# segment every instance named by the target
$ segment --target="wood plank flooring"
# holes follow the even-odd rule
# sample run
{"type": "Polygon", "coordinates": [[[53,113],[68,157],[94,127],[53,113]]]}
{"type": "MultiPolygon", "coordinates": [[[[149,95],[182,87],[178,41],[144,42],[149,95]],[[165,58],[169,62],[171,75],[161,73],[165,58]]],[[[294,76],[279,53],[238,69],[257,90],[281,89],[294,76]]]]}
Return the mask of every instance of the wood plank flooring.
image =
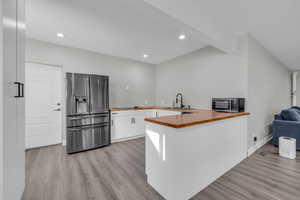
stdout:
{"type": "MultiPolygon", "coordinates": [[[[133,140],[114,144],[108,147],[71,155],[66,154],[64,148],[60,145],[53,146],[30,150],[26,152],[26,186],[22,200],[162,200],[163,198],[150,186],[146,182],[146,176],[144,173],[145,164],[144,149],[145,142],[143,138],[133,140]]],[[[266,145],[250,157],[242,162],[192,198],[192,200],[300,200],[300,152],[298,152],[296,160],[289,160],[278,156],[277,149],[270,145],[266,145]]]]}

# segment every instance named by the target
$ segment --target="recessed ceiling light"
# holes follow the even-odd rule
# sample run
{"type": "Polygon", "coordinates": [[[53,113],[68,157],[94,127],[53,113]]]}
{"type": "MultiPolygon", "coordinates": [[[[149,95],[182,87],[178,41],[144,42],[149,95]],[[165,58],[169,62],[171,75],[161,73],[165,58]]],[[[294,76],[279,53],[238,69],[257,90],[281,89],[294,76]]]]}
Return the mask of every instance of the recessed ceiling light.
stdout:
{"type": "Polygon", "coordinates": [[[144,54],[143,57],[146,58],[149,56],[146,54],[144,54]]]}
{"type": "Polygon", "coordinates": [[[181,40],[182,40],[186,39],[186,35],[182,34],[177,38],[181,40]]]}
{"type": "Polygon", "coordinates": [[[62,33],[57,33],[56,36],[60,38],[64,38],[64,34],[62,33]]]}

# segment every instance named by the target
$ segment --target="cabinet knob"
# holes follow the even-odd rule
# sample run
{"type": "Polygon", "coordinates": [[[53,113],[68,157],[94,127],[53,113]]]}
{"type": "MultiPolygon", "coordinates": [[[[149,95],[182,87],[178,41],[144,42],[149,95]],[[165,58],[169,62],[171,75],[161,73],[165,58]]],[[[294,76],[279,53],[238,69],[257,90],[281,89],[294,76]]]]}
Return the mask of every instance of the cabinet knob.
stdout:
{"type": "Polygon", "coordinates": [[[134,124],[135,122],[135,118],[131,118],[131,124],[134,124]]]}

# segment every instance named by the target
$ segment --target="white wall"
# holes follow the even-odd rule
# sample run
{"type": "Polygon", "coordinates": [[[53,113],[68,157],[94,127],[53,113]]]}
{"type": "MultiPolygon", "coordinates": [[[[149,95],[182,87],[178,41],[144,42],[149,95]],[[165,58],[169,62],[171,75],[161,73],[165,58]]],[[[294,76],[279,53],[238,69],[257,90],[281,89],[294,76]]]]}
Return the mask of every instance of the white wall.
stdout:
{"type": "Polygon", "coordinates": [[[149,105],[153,105],[155,102],[155,69],[154,65],[114,57],[79,49],[71,48],[34,40],[27,40],[26,47],[26,61],[31,61],[62,66],[63,72],[90,73],[104,75],[108,75],[110,78],[110,103],[111,107],[117,107],[132,106],[136,105],[140,106],[145,105],[145,101],[147,100],[149,105]]]}
{"type": "MultiPolygon", "coordinates": [[[[108,75],[110,78],[110,107],[120,107],[154,105],[155,103],[155,66],[150,64],[109,56],[84,50],[66,47],[39,41],[30,39],[28,39],[26,43],[26,62],[35,62],[62,66],[63,73],[69,72],[98,74],[103,75],[108,75]]],[[[66,111],[63,107],[63,142],[65,141],[66,123],[65,115],[66,111]]],[[[65,99],[63,99],[62,105],[65,105],[65,99]]]]}
{"type": "Polygon", "coordinates": [[[211,109],[211,97],[245,97],[247,100],[247,109],[251,114],[248,127],[248,144],[249,148],[254,145],[252,137],[257,136],[259,141],[264,139],[269,133],[269,126],[273,119],[273,115],[282,109],[290,106],[290,71],[279,60],[274,57],[252,37],[247,35],[241,41],[241,54],[228,54],[212,47],[206,47],[194,52],[163,63],[155,66],[134,61],[122,59],[77,49],[60,46],[34,40],[27,40],[27,51],[26,60],[31,61],[64,66],[62,71],[67,72],[92,73],[109,75],[111,78],[111,107],[117,107],[122,106],[145,105],[145,100],[151,105],[171,106],[177,92],[183,93],[185,105],[190,105],[196,108],[211,109]]]}
{"type": "MultiPolygon", "coordinates": [[[[0,24],[0,200],[4,199],[3,198],[3,26],[2,21],[0,24]]],[[[1,20],[3,19],[2,8],[2,1],[0,1],[0,18],[1,20]]]]}
{"type": "Polygon", "coordinates": [[[278,59],[273,56],[257,41],[253,37],[249,36],[248,39],[248,104],[248,110],[251,114],[248,125],[248,146],[250,147],[254,145],[253,139],[254,135],[258,137],[258,142],[266,138],[270,132],[270,125],[274,118],[274,114],[279,112],[283,109],[289,107],[291,104],[291,99],[290,95],[291,89],[291,73],[284,64],[281,63],[278,59]]]}
{"type": "Polygon", "coordinates": [[[190,105],[193,107],[205,109],[211,109],[211,97],[245,97],[246,93],[246,68],[243,64],[241,56],[227,54],[213,47],[206,47],[190,54],[185,55],[164,63],[157,65],[156,82],[157,80],[156,89],[156,94],[157,104],[160,105],[171,106],[177,92],[183,93],[184,101],[184,105],[190,105]]]}
{"type": "Polygon", "coordinates": [[[299,106],[300,106],[300,71],[296,71],[298,72],[296,80],[296,105],[299,106]]]}
{"type": "Polygon", "coordinates": [[[254,146],[253,137],[257,136],[259,142],[265,139],[270,132],[270,125],[273,119],[275,113],[279,113],[281,109],[289,107],[291,102],[290,94],[291,86],[290,72],[287,67],[269,53],[260,43],[250,36],[241,37],[240,54],[238,55],[226,54],[212,47],[208,47],[161,64],[157,66],[157,72],[156,99],[158,105],[171,106],[177,92],[182,92],[184,97],[184,104],[192,105],[192,107],[210,109],[211,107],[211,97],[246,97],[246,110],[252,114],[249,118],[248,131],[248,148],[254,146]]]}

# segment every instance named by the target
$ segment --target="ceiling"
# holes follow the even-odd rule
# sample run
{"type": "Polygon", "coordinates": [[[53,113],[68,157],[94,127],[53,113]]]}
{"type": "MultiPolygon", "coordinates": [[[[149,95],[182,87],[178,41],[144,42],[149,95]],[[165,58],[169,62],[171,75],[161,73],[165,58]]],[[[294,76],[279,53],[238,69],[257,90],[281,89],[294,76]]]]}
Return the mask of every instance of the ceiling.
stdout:
{"type": "Polygon", "coordinates": [[[202,33],[187,25],[180,21],[173,18],[149,4],[141,0],[91,0],[87,1],[81,0],[27,0],[26,5],[27,37],[35,39],[77,48],[84,49],[105,54],[156,64],[196,50],[207,46],[207,38],[203,37],[202,33]],[[177,39],[180,34],[186,34],[188,39],[182,40],[177,39]],[[60,39],[55,35],[59,32],[63,33],[66,37],[60,39]],[[145,54],[150,55],[146,58],[142,57],[145,54]]]}
{"type": "Polygon", "coordinates": [[[248,5],[249,8],[248,15],[249,32],[258,40],[269,50],[292,70],[300,70],[300,0],[294,0],[255,0],[249,2],[248,5]],[[254,12],[249,12],[251,10],[254,12]]]}
{"type": "Polygon", "coordinates": [[[210,45],[214,46],[226,52],[234,52],[238,46],[238,35],[249,33],[261,43],[268,50],[288,67],[293,70],[300,70],[300,0],[228,0],[224,1],[216,0],[91,0],[87,1],[81,0],[27,0],[27,35],[31,38],[89,50],[107,54],[156,64],[210,45]],[[188,39],[181,41],[177,38],[180,33],[186,34],[188,39]],[[65,36],[64,40],[56,37],[56,32],[63,32],[65,36]],[[149,54],[148,58],[143,58],[142,54],[149,54]]]}
{"type": "Polygon", "coordinates": [[[255,38],[276,57],[288,67],[293,70],[300,70],[300,0],[228,0],[224,1],[216,0],[158,0],[144,0],[147,2],[171,16],[189,25],[204,34],[211,36],[216,43],[216,46],[225,49],[235,49],[237,42],[237,36],[244,33],[249,33],[255,38]]]}

